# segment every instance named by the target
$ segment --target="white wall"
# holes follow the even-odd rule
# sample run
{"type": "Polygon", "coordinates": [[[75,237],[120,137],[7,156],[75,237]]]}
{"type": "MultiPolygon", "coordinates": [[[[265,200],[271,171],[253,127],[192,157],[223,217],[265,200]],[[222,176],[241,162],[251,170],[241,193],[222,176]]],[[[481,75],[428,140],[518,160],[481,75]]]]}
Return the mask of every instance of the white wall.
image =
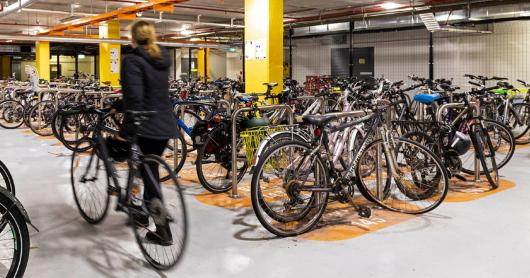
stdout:
{"type": "MultiPolygon", "coordinates": [[[[490,76],[496,75],[510,78],[514,83],[516,79],[523,79],[530,80],[530,21],[513,21],[492,24],[493,34],[480,35],[465,33],[441,33],[435,34],[434,43],[434,52],[435,64],[434,70],[435,78],[454,78],[457,84],[463,85],[467,84],[467,79],[462,76],[466,73],[479,74],[490,76]]],[[[400,31],[359,34],[354,34],[354,47],[374,47],[375,69],[375,76],[383,75],[390,80],[407,80],[409,75],[414,74],[428,78],[429,42],[429,33],[424,29],[418,30],[400,31]]],[[[330,60],[331,48],[336,47],[348,47],[348,44],[338,45],[332,45],[326,37],[297,39],[293,41],[293,77],[297,80],[303,82],[308,75],[329,75],[331,70],[330,60]]]]}
{"type": "Polygon", "coordinates": [[[242,71],[243,63],[242,51],[238,49],[236,52],[227,52],[226,55],[226,76],[227,78],[237,80],[238,77],[241,71],[242,71]]]}
{"type": "Polygon", "coordinates": [[[227,73],[227,59],[226,55],[227,55],[226,51],[214,49],[210,50],[210,62],[211,64],[209,66],[210,70],[209,75],[210,80],[217,80],[217,79],[226,77],[227,73]]]}

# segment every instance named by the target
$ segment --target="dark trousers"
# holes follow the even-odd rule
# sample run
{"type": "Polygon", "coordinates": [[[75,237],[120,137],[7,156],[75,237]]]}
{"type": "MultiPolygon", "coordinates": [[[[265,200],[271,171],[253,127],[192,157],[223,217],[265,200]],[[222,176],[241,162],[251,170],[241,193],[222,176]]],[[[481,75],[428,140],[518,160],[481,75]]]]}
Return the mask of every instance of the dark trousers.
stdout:
{"type": "MultiPolygon", "coordinates": [[[[159,174],[158,163],[149,163],[149,173],[143,167],[140,169],[142,177],[144,184],[144,200],[149,201],[154,198],[158,198],[162,201],[162,196],[158,193],[161,191],[159,179],[160,179],[159,174]],[[149,174],[151,174],[152,178],[151,179],[149,174]]],[[[142,153],[146,155],[151,154],[161,156],[166,147],[169,140],[167,139],[161,140],[145,138],[146,137],[138,137],[138,144],[142,153]]]]}

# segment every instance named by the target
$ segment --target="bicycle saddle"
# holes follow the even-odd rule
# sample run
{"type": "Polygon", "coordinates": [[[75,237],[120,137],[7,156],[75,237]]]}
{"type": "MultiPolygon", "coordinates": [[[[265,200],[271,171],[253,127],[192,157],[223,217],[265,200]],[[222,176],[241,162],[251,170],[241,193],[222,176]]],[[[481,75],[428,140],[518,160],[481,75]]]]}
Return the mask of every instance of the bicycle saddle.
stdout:
{"type": "Polygon", "coordinates": [[[264,83],[262,84],[268,87],[274,88],[274,87],[278,86],[278,83],[276,82],[272,83],[264,83]]]}
{"type": "Polygon", "coordinates": [[[440,99],[442,97],[438,94],[418,94],[414,96],[413,101],[414,101],[425,104],[431,104],[440,99]]]}
{"type": "Polygon", "coordinates": [[[338,119],[337,115],[330,114],[326,114],[324,115],[309,115],[303,116],[302,120],[306,123],[314,125],[321,127],[324,126],[330,122],[334,120],[338,119]]]}

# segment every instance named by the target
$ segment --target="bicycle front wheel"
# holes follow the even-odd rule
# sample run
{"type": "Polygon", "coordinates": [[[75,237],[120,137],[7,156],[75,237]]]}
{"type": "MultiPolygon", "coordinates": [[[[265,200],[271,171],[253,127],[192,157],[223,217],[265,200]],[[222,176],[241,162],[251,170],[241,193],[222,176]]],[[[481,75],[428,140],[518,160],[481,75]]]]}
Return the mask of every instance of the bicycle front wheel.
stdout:
{"type": "MultiPolygon", "coordinates": [[[[97,224],[101,222],[107,214],[110,199],[110,195],[108,191],[110,181],[105,164],[101,156],[97,154],[98,149],[97,146],[88,151],[84,151],[74,150],[72,154],[71,165],[71,183],[76,204],[81,215],[88,223],[97,224]]],[[[82,149],[82,146],[93,145],[86,139],[80,141],[75,149],[82,149]]]]}
{"type": "MultiPolygon", "coordinates": [[[[143,157],[141,168],[145,169],[146,174],[151,180],[151,184],[159,186],[162,199],[154,198],[150,200],[144,200],[144,204],[148,211],[149,224],[144,226],[140,225],[133,225],[134,234],[142,253],[148,262],[156,269],[166,270],[175,266],[180,260],[185,250],[187,239],[187,226],[188,224],[186,208],[180,185],[170,166],[158,156],[152,155],[147,155],[143,157]],[[155,234],[164,227],[169,233],[170,242],[166,244],[158,244],[148,240],[148,233],[155,234]],[[155,166],[161,171],[168,172],[170,177],[167,182],[162,184],[151,171],[155,166]]],[[[130,223],[135,223],[132,218],[130,223]]]]}
{"type": "Polygon", "coordinates": [[[437,156],[427,148],[414,141],[402,138],[394,138],[395,148],[387,154],[384,150],[384,142],[380,140],[372,142],[361,155],[356,170],[357,181],[360,191],[369,196],[369,200],[373,201],[383,207],[393,211],[411,214],[419,214],[429,212],[441,204],[447,195],[448,187],[448,173],[437,156]],[[375,169],[368,172],[363,169],[375,169]]]}
{"type": "MultiPolygon", "coordinates": [[[[502,169],[511,159],[515,151],[516,143],[513,135],[509,128],[499,122],[490,120],[483,119],[482,122],[484,127],[483,132],[488,135],[494,151],[497,169],[502,169]]],[[[472,175],[475,171],[474,162],[476,155],[476,150],[472,147],[465,155],[460,156],[462,163],[462,170],[464,173],[472,175]]],[[[484,174],[484,169],[479,173],[484,174]]]]}
{"type": "Polygon", "coordinates": [[[285,141],[270,147],[258,163],[253,174],[251,185],[251,198],[254,211],[261,224],[269,231],[278,236],[293,236],[307,232],[317,224],[327,205],[328,192],[324,188],[329,182],[323,161],[317,156],[310,156],[310,146],[302,141],[285,141]],[[310,189],[321,189],[316,191],[310,189]]]}
{"type": "Polygon", "coordinates": [[[480,124],[477,124],[473,126],[474,131],[472,135],[475,150],[476,154],[480,160],[483,170],[481,171],[486,177],[492,188],[494,189],[498,188],[500,181],[495,155],[495,150],[491,141],[490,137],[484,130],[480,124]]]}
{"type": "Polygon", "coordinates": [[[510,110],[507,122],[509,127],[513,133],[516,140],[522,137],[527,133],[530,128],[530,104],[524,103],[515,103],[510,110]]]}
{"type": "Polygon", "coordinates": [[[29,233],[24,215],[19,209],[12,199],[5,195],[10,193],[0,192],[0,213],[2,216],[2,227],[0,235],[0,255],[2,259],[0,262],[0,277],[13,277],[18,278],[23,277],[28,262],[30,249],[30,242],[29,233]]]}

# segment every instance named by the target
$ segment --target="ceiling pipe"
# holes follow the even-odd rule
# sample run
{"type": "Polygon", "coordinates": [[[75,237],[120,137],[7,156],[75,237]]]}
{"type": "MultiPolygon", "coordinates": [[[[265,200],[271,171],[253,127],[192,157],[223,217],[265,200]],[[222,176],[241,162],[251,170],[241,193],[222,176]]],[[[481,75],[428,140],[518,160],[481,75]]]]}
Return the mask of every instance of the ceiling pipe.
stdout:
{"type": "Polygon", "coordinates": [[[4,8],[5,9],[1,12],[0,13],[0,18],[6,16],[24,8],[32,4],[38,0],[20,0],[8,6],[4,8]]]}
{"type": "MultiPolygon", "coordinates": [[[[161,20],[158,18],[154,18],[142,16],[137,19],[142,19],[148,21],[154,21],[170,23],[175,23],[190,24],[192,25],[198,23],[195,21],[180,20],[163,18],[161,20]]],[[[71,12],[51,10],[25,8],[21,11],[28,12],[39,13],[56,14],[71,15],[71,12]]],[[[220,27],[240,28],[244,28],[244,25],[233,24],[233,19],[231,19],[231,23],[229,24],[209,22],[200,21],[201,25],[208,25],[220,27]]],[[[77,13],[77,12],[73,15],[86,16],[94,16],[98,14],[90,13],[77,13]]]]}
{"type": "MultiPolygon", "coordinates": [[[[30,36],[12,35],[8,35],[0,34],[0,40],[27,41],[43,41],[65,43],[80,43],[93,44],[106,43],[126,45],[130,44],[130,40],[108,39],[99,39],[85,38],[65,37],[43,36],[30,36]]],[[[200,44],[191,43],[167,42],[159,41],[158,44],[163,46],[170,47],[184,47],[205,48],[224,49],[228,48],[228,46],[216,44],[208,44],[204,43],[200,44]]]]}

